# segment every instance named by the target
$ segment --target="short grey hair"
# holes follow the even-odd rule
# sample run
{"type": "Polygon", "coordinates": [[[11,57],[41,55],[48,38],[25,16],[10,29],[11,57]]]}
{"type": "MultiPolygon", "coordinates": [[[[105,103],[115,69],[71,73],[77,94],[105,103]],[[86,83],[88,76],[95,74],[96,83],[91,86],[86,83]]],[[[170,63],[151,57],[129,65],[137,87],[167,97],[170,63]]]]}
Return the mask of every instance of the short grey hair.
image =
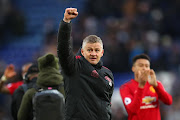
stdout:
{"type": "Polygon", "coordinates": [[[84,39],[82,44],[82,48],[84,48],[84,46],[88,43],[100,43],[103,50],[103,43],[100,37],[99,37],[95,35],[90,35],[85,38],[84,39]]]}

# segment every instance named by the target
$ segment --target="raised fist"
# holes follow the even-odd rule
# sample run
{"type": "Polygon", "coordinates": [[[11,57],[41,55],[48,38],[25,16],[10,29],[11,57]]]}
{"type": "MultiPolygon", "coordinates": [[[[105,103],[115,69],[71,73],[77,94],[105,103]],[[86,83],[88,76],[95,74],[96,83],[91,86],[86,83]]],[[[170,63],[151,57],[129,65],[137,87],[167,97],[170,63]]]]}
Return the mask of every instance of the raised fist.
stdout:
{"type": "Polygon", "coordinates": [[[78,16],[78,13],[76,8],[66,8],[64,15],[64,19],[63,17],[64,22],[68,22],[69,24],[70,21],[78,16]]]}

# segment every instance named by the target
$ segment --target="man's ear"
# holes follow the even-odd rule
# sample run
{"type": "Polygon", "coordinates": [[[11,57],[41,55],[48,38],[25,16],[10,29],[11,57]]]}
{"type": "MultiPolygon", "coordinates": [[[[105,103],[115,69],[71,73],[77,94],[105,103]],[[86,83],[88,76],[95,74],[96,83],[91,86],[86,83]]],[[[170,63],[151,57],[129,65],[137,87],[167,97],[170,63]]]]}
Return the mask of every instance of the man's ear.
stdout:
{"type": "Polygon", "coordinates": [[[103,48],[102,53],[101,57],[102,57],[104,53],[104,49],[103,48]]]}
{"type": "Polygon", "coordinates": [[[84,57],[84,52],[82,48],[81,49],[81,53],[84,57]]]}

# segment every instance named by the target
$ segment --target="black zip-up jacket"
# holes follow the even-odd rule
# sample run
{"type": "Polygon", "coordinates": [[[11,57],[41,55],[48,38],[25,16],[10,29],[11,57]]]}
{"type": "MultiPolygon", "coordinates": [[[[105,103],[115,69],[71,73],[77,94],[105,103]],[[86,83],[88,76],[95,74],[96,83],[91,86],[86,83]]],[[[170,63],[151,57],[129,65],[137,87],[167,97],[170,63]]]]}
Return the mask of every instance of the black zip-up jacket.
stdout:
{"type": "Polygon", "coordinates": [[[71,23],[67,23],[63,21],[61,21],[59,29],[58,38],[58,55],[64,77],[65,98],[65,120],[111,120],[111,97],[113,93],[114,87],[114,80],[112,72],[108,69],[102,66],[102,62],[101,61],[96,65],[92,65],[80,54],[76,56],[74,54],[72,49],[71,40],[71,23]]]}
{"type": "MultiPolygon", "coordinates": [[[[12,101],[11,108],[12,116],[14,120],[17,120],[17,116],[18,112],[19,109],[24,95],[26,91],[24,91],[23,86],[19,86],[15,91],[12,96],[12,101]]],[[[27,88],[26,87],[27,90],[34,87],[36,83],[37,77],[35,77],[27,83],[25,83],[27,88]]],[[[33,117],[29,116],[29,120],[33,119],[31,118],[33,117]]],[[[32,111],[31,112],[32,114],[32,111]]],[[[30,116],[30,113],[29,114],[30,116]]]]}

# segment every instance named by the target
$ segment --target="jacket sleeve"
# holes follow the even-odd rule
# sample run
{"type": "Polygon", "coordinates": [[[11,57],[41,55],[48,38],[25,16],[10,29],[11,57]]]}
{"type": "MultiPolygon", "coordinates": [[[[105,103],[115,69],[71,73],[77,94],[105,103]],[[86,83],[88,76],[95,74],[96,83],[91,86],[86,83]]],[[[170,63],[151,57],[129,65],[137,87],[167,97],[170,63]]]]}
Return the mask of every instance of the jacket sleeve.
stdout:
{"type": "Polygon", "coordinates": [[[75,71],[75,60],[76,62],[75,56],[72,49],[71,38],[71,23],[67,23],[62,20],[60,23],[58,34],[58,41],[57,52],[59,59],[62,69],[65,73],[65,74],[69,75],[74,73],[73,72],[75,71]]]}
{"type": "Polygon", "coordinates": [[[158,81],[158,86],[156,87],[155,88],[156,91],[160,100],[165,104],[170,105],[172,104],[172,96],[170,94],[166,92],[161,82],[158,81]]]}
{"type": "Polygon", "coordinates": [[[126,85],[122,85],[120,88],[120,92],[122,99],[123,103],[125,106],[127,112],[132,114],[134,113],[134,114],[138,112],[140,110],[140,106],[142,102],[142,97],[144,89],[140,88],[137,88],[137,90],[134,94],[134,95],[132,94],[130,90],[126,85]]]}
{"type": "Polygon", "coordinates": [[[32,99],[34,94],[35,94],[35,90],[33,89],[29,89],[24,95],[22,101],[22,102],[19,109],[18,114],[18,120],[26,120],[33,119],[33,115],[32,111],[33,111],[32,99]]]}
{"type": "Polygon", "coordinates": [[[16,89],[12,96],[12,100],[11,109],[12,115],[14,119],[15,120],[17,120],[17,115],[19,108],[21,104],[22,99],[24,94],[24,92],[21,87],[21,86],[17,89],[16,89]]]}

